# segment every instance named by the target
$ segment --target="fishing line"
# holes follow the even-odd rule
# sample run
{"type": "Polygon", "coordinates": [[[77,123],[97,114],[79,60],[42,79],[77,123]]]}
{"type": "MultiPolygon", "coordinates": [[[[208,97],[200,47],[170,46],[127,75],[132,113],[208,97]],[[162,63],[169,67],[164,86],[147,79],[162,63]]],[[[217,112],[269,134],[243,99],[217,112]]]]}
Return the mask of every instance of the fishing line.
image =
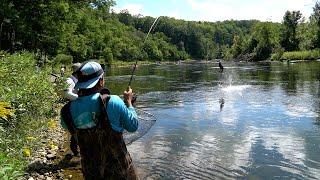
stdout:
{"type": "MultiPolygon", "coordinates": [[[[151,26],[144,40],[143,44],[145,43],[149,35],[153,29],[155,26],[156,28],[156,25],[160,17],[161,16],[157,17],[151,26]]],[[[128,85],[129,88],[131,85],[131,83],[133,79],[134,73],[136,69],[138,61],[139,60],[136,60],[132,71],[131,75],[128,85]]]]}
{"type": "MultiPolygon", "coordinates": [[[[142,110],[136,109],[136,111],[138,118],[139,125],[137,131],[133,133],[130,133],[126,131],[125,130],[123,136],[126,144],[130,144],[138,139],[147,133],[155,123],[157,119],[156,118],[153,114],[147,112],[142,110]]],[[[151,26],[143,42],[143,44],[145,43],[149,35],[154,29],[158,23],[158,19],[161,17],[157,17],[151,26]]],[[[128,89],[130,88],[133,77],[137,66],[138,60],[136,60],[134,66],[132,70],[130,79],[128,85],[128,89]]],[[[136,100],[136,96],[134,96],[132,101],[134,102],[136,100]]]]}

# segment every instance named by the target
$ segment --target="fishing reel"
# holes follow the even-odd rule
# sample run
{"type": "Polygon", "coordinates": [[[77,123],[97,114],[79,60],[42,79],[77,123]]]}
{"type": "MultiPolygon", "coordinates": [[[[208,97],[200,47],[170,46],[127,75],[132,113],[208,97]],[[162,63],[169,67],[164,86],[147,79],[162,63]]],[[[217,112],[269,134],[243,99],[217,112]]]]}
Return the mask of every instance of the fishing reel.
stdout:
{"type": "Polygon", "coordinates": [[[137,95],[134,94],[132,98],[131,103],[134,104],[137,98],[137,95]]]}
{"type": "MultiPolygon", "coordinates": [[[[137,96],[135,95],[133,95],[131,102],[131,103],[133,106],[135,102],[137,98],[137,96]]],[[[126,101],[123,99],[124,103],[128,106],[126,101]]]]}
{"type": "MultiPolygon", "coordinates": [[[[134,105],[134,103],[135,103],[137,99],[137,95],[133,94],[133,96],[131,100],[131,104],[134,105]]],[[[126,99],[123,99],[124,103],[126,104],[128,103],[124,100],[126,99]]]]}

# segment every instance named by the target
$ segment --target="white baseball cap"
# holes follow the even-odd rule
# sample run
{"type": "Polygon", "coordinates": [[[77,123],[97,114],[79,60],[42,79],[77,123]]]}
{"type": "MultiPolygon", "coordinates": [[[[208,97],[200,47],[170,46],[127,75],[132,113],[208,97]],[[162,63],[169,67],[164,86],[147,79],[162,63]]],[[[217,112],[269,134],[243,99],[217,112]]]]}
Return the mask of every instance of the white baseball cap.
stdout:
{"type": "Polygon", "coordinates": [[[77,74],[78,81],[76,84],[75,88],[80,89],[89,89],[94,87],[103,76],[104,72],[104,71],[99,63],[92,61],[90,61],[85,63],[78,69],[77,74]]]}

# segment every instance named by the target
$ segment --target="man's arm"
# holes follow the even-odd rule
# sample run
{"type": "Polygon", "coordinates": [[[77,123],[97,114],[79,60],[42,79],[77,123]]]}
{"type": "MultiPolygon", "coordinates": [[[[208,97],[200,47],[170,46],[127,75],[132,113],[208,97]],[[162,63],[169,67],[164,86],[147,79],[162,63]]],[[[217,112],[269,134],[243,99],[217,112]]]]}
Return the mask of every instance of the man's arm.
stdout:
{"type": "Polygon", "coordinates": [[[138,128],[138,118],[134,108],[132,106],[130,107],[126,107],[124,103],[123,106],[121,117],[120,115],[123,125],[122,123],[124,129],[125,129],[129,132],[135,132],[138,128]]]}
{"type": "Polygon", "coordinates": [[[123,107],[124,111],[123,109],[122,119],[124,120],[123,122],[123,126],[127,131],[132,132],[136,131],[138,127],[138,117],[134,108],[132,105],[133,93],[131,88],[129,86],[127,90],[128,91],[124,91],[124,100],[126,105],[124,106],[123,107]]]}
{"type": "Polygon", "coordinates": [[[64,89],[64,97],[72,101],[77,99],[78,97],[78,95],[74,93],[74,90],[75,84],[71,78],[68,78],[66,81],[66,83],[68,87],[65,91],[64,89]]]}
{"type": "Polygon", "coordinates": [[[72,101],[77,99],[78,97],[78,95],[73,92],[72,89],[68,88],[70,89],[65,90],[64,92],[64,96],[67,100],[68,99],[72,101]]]}

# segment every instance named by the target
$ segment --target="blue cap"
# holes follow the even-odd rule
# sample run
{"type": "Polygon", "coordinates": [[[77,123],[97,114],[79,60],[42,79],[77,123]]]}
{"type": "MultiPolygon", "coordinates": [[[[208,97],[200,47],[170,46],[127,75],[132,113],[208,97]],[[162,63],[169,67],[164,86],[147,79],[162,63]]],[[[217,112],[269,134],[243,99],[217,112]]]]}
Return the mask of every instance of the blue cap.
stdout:
{"type": "Polygon", "coordinates": [[[98,83],[99,79],[103,77],[104,72],[100,64],[96,62],[92,61],[91,61],[84,63],[79,69],[77,72],[77,77],[78,81],[76,84],[75,88],[80,89],[88,89],[92,88],[98,83]]]}

